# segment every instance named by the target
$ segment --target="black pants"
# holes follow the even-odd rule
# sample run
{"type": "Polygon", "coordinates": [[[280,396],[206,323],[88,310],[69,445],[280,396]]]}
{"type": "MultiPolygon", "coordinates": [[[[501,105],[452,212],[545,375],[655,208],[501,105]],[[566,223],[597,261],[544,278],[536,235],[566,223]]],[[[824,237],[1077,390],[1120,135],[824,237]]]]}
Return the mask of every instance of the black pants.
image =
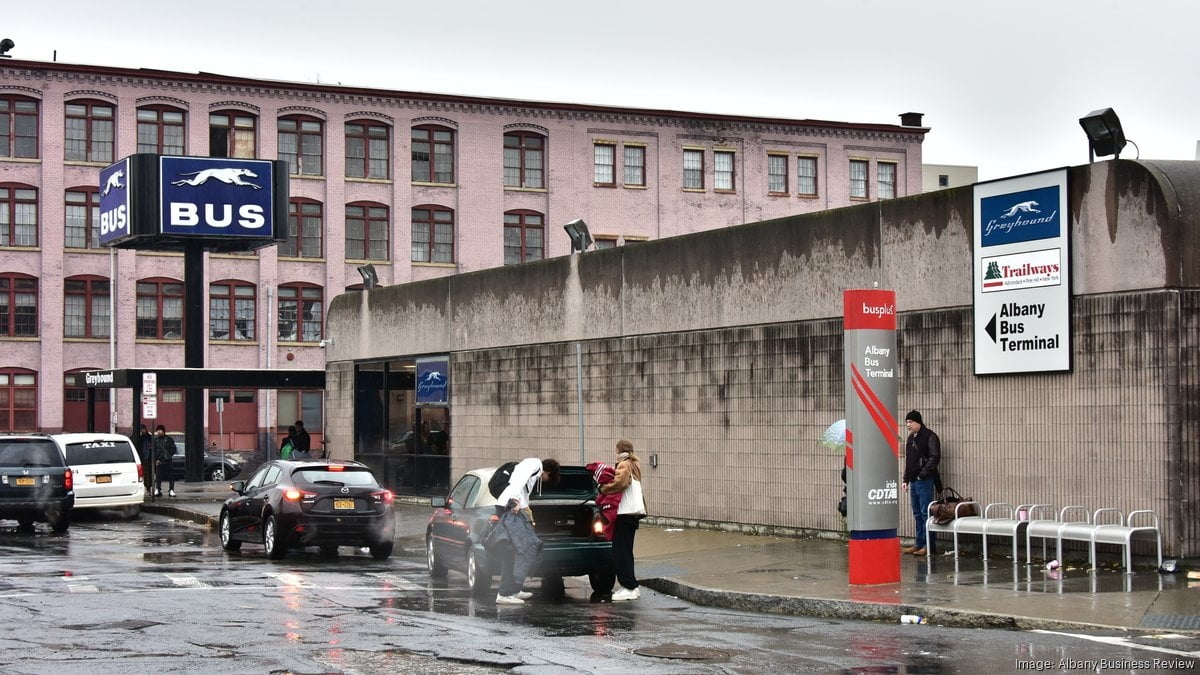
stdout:
{"type": "Polygon", "coordinates": [[[155,471],[156,487],[156,492],[161,492],[162,484],[164,479],[169,480],[169,490],[175,490],[175,481],[173,465],[171,462],[160,462],[156,463],[155,471]]]}
{"type": "Polygon", "coordinates": [[[633,549],[635,537],[641,516],[636,515],[618,515],[615,522],[612,546],[612,553],[617,580],[623,588],[632,590],[639,587],[635,574],[633,549]]]}

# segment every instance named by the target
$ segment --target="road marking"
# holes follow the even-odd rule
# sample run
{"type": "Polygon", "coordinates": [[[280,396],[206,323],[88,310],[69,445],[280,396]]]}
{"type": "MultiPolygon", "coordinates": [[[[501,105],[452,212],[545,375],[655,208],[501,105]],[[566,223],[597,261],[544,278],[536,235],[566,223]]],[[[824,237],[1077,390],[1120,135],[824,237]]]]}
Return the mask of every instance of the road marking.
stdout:
{"type": "Polygon", "coordinates": [[[1200,656],[1200,651],[1185,651],[1150,645],[1145,645],[1132,642],[1127,638],[1116,636],[1095,636],[1036,629],[1030,632],[1046,634],[1067,636],[1117,646],[1141,649],[1179,656],[1196,658],[1200,656]]]}
{"type": "Polygon", "coordinates": [[[287,586],[302,588],[315,588],[314,584],[298,574],[292,573],[267,573],[265,576],[272,578],[287,586]]]}
{"type": "Polygon", "coordinates": [[[72,593],[98,593],[99,591],[98,587],[91,585],[82,585],[70,584],[68,587],[68,591],[72,593]]]}
{"type": "Polygon", "coordinates": [[[393,586],[396,589],[403,591],[422,591],[427,589],[425,585],[416,583],[405,577],[391,573],[368,573],[366,576],[374,577],[393,586]]]}
{"type": "Polygon", "coordinates": [[[183,575],[164,573],[164,575],[173,582],[176,586],[188,588],[204,588],[211,587],[210,585],[201,581],[192,575],[183,575]]]}

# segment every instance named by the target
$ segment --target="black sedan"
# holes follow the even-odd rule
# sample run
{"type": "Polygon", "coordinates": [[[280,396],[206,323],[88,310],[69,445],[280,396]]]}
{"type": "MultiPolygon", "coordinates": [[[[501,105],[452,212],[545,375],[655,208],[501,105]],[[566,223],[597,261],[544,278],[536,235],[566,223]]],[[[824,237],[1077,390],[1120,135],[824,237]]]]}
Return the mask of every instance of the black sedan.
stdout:
{"type": "MultiPolygon", "coordinates": [[[[212,454],[205,452],[203,456],[203,475],[205,480],[220,481],[237,476],[241,470],[241,465],[229,455],[212,454]]],[[[168,434],[175,441],[176,451],[172,458],[172,467],[176,480],[182,480],[185,476],[185,455],[186,443],[183,434],[168,434]]]]}
{"type": "Polygon", "coordinates": [[[333,555],[339,546],[368,547],[373,558],[380,560],[388,558],[393,550],[394,525],[393,494],[381,486],[370,469],[359,462],[326,460],[298,461],[277,460],[262,465],[248,481],[235,481],[230,486],[237,495],[226,500],[219,516],[219,528],[222,545],[226,551],[237,551],[244,542],[264,545],[268,558],[281,559],[290,547],[318,546],[324,554],[333,555]]]}

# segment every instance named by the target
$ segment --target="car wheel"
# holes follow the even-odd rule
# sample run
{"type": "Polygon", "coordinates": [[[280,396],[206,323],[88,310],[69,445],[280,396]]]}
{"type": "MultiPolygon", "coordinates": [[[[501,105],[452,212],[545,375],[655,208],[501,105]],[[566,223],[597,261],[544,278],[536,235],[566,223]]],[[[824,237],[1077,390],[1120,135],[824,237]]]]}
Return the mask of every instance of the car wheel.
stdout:
{"type": "Polygon", "coordinates": [[[133,520],[138,518],[140,514],[140,505],[131,505],[123,508],[122,513],[122,517],[126,520],[133,520]]]}
{"type": "Polygon", "coordinates": [[[35,529],[34,524],[34,520],[29,518],[19,518],[18,521],[18,531],[25,532],[33,532],[35,529]]]}
{"type": "Polygon", "coordinates": [[[588,574],[590,586],[594,592],[601,593],[611,593],[615,582],[615,574],[608,571],[592,572],[588,574]]]}
{"type": "Polygon", "coordinates": [[[323,558],[337,558],[339,554],[339,550],[337,546],[320,546],[320,556],[323,558]]]}
{"type": "Polygon", "coordinates": [[[70,524],[70,515],[68,511],[62,510],[52,511],[47,513],[47,518],[53,532],[59,534],[65,533],[68,529],[70,524]]]}
{"type": "Polygon", "coordinates": [[[565,594],[565,586],[562,577],[557,575],[550,575],[542,577],[541,590],[541,595],[547,599],[557,599],[562,598],[565,594]]]}
{"type": "Polygon", "coordinates": [[[269,515],[266,519],[263,526],[263,535],[264,545],[268,558],[276,560],[283,558],[286,551],[286,547],[280,539],[282,534],[278,532],[277,521],[274,515],[269,515]]]}
{"type": "Polygon", "coordinates": [[[447,573],[447,568],[440,562],[435,553],[433,540],[431,535],[427,535],[427,565],[430,576],[436,578],[444,578],[447,573]]]}
{"type": "Polygon", "coordinates": [[[226,472],[223,466],[217,466],[208,471],[208,480],[213,481],[221,481],[226,479],[226,472]]]}
{"type": "Polygon", "coordinates": [[[394,544],[391,540],[386,542],[380,542],[372,544],[369,546],[371,556],[376,560],[385,560],[390,557],[393,551],[394,544]]]}
{"type": "Polygon", "coordinates": [[[229,551],[236,551],[240,549],[242,542],[233,538],[232,529],[229,515],[227,511],[222,511],[220,515],[219,524],[219,531],[221,543],[224,550],[229,551]]]}
{"type": "Polygon", "coordinates": [[[490,572],[482,569],[479,564],[480,562],[473,548],[468,548],[466,555],[466,572],[467,582],[472,592],[478,595],[487,595],[491,587],[491,577],[490,572]]]}

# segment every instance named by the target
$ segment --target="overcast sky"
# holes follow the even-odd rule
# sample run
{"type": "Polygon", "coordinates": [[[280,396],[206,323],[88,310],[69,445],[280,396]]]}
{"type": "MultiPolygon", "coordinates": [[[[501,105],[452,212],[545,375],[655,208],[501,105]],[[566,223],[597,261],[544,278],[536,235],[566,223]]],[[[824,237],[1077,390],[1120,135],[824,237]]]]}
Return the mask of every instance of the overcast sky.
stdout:
{"type": "MultiPolygon", "coordinates": [[[[609,0],[593,3],[564,0],[441,0],[437,2],[272,0],[198,2],[150,0],[36,2],[11,0],[0,15],[0,38],[14,39],[13,58],[242,76],[428,92],[801,119],[898,124],[900,112],[925,112],[925,163],[976,165],[983,180],[1087,162],[1087,143],[1077,119],[1096,108],[1114,107],[1142,159],[1195,159],[1200,132],[1199,3],[1194,0],[1013,0],[985,3],[968,0],[689,0],[609,0]]],[[[1121,157],[1139,156],[1132,144],[1121,157]]]]}

